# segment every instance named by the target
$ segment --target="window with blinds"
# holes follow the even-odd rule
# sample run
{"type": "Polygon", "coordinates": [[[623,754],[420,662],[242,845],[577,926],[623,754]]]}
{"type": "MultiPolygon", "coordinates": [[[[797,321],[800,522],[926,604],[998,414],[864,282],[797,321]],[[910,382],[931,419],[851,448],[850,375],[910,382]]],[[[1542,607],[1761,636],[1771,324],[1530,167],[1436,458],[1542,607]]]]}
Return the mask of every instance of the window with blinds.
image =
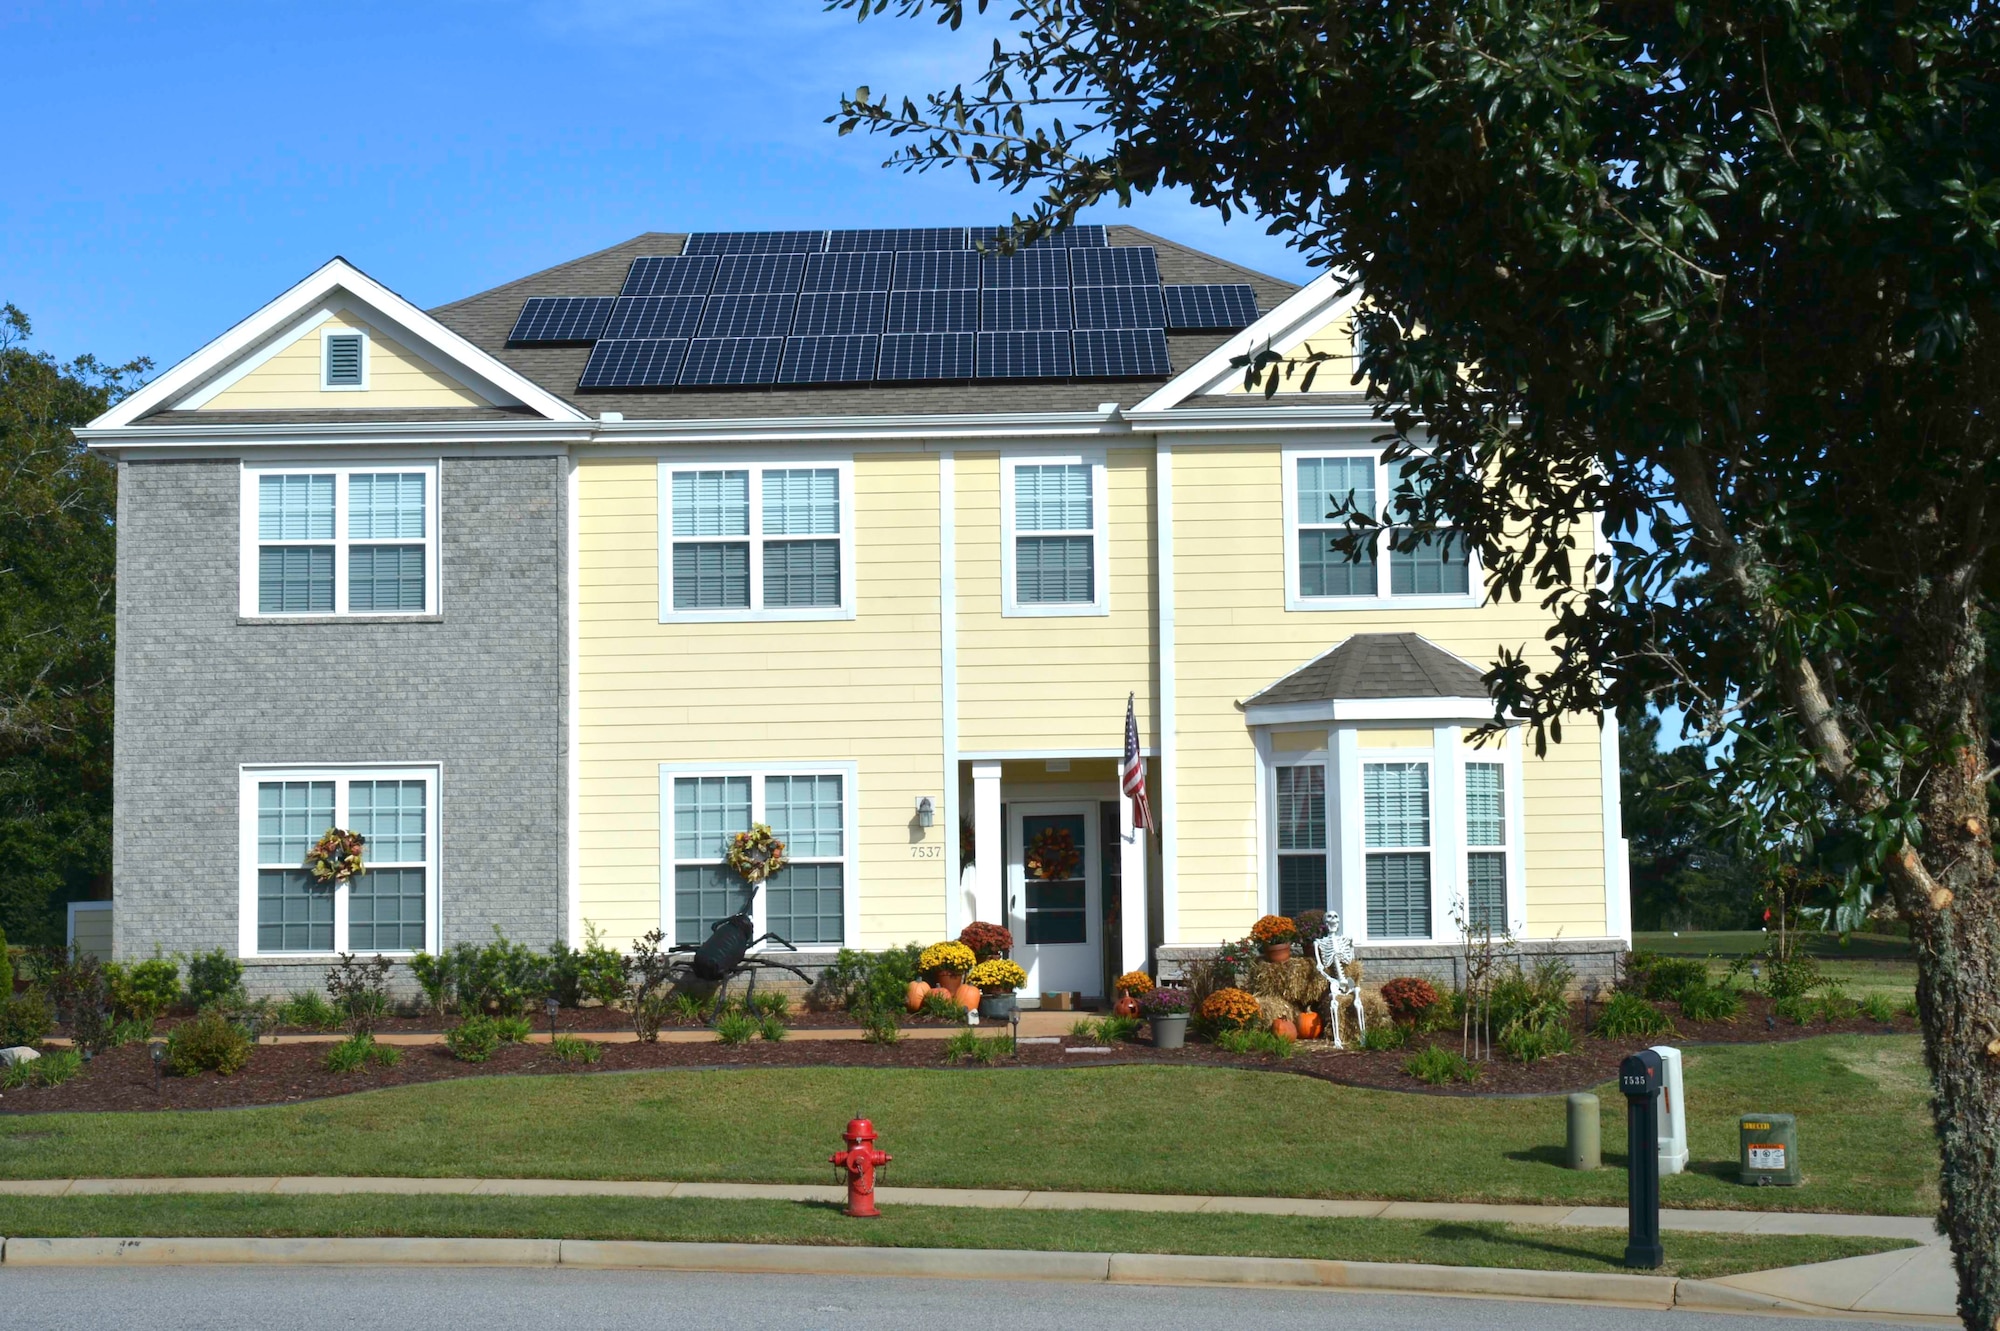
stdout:
{"type": "Polygon", "coordinates": [[[1464,765],[1467,923],[1497,935],[1508,930],[1507,869],[1507,827],[1504,766],[1494,762],[1475,762],[1464,765]]]}
{"type": "Polygon", "coordinates": [[[1316,763],[1276,767],[1273,804],[1276,822],[1279,914],[1295,917],[1301,910],[1328,909],[1328,843],[1325,765],[1316,763]]]}
{"type": "Polygon", "coordinates": [[[246,473],[246,504],[253,571],[246,579],[244,612],[261,616],[421,614],[434,610],[435,468],[426,466],[407,468],[330,467],[293,470],[258,469],[246,473]]]}
{"type": "Polygon", "coordinates": [[[1019,465],[1014,468],[1015,504],[1015,598],[1022,605],[1090,603],[1094,601],[1095,532],[1091,466],[1083,463],[1019,465]]]}
{"type": "Polygon", "coordinates": [[[252,829],[250,881],[254,890],[254,934],[247,946],[257,954],[403,954],[432,949],[437,851],[434,829],[436,769],[419,767],[345,772],[248,772],[245,789],[252,829]],[[363,871],[343,881],[323,882],[315,878],[306,863],[311,848],[332,827],[354,831],[363,837],[363,871]]]}
{"type": "Polygon", "coordinates": [[[1430,767],[1426,761],[1363,764],[1363,816],[1367,927],[1369,938],[1428,938],[1431,933],[1431,822],[1430,767]]]}
{"type": "Polygon", "coordinates": [[[752,467],[672,469],[667,484],[671,523],[668,581],[671,612],[692,617],[838,611],[843,608],[843,542],[850,520],[844,504],[844,476],[841,467],[752,467]]]}
{"type": "Polygon", "coordinates": [[[1377,452],[1289,456],[1286,484],[1290,488],[1288,606],[1293,609],[1335,608],[1364,599],[1385,603],[1402,598],[1460,598],[1474,595],[1470,546],[1450,529],[1419,530],[1411,524],[1404,505],[1421,497],[1411,460],[1383,461],[1377,452]],[[1372,536],[1347,545],[1358,517],[1379,523],[1372,536]]]}
{"type": "Polygon", "coordinates": [[[758,933],[771,932],[798,946],[844,944],[847,879],[846,778],[838,772],[678,774],[671,779],[670,879],[673,884],[674,939],[677,944],[699,944],[717,924],[751,902],[758,933]],[[746,884],[724,861],[731,837],[757,823],[767,824],[786,848],[786,865],[768,879],[753,900],[746,884]]]}

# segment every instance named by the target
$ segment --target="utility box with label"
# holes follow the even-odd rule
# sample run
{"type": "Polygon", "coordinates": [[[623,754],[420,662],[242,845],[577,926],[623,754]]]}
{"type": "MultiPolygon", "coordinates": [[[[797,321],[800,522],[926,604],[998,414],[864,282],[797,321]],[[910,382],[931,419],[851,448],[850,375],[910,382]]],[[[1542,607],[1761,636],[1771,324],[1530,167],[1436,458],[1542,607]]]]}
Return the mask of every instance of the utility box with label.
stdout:
{"type": "Polygon", "coordinates": [[[1650,1050],[1659,1057],[1661,1068],[1662,1100],[1659,1113],[1658,1146],[1660,1174],[1665,1175],[1677,1174],[1685,1170],[1689,1158],[1681,1051],[1674,1047],[1654,1046],[1650,1050]]]}
{"type": "Polygon", "coordinates": [[[1796,1122],[1795,1116],[1788,1114],[1746,1114],[1739,1119],[1740,1181],[1745,1184],[1759,1186],[1798,1186],[1802,1181],[1798,1156],[1796,1122]]]}

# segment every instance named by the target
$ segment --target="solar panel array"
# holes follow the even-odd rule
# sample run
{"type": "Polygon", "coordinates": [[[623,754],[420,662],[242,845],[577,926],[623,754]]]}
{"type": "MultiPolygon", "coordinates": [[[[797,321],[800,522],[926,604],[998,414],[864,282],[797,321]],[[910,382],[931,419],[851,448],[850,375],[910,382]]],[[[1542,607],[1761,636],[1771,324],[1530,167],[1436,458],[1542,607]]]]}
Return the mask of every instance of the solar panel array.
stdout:
{"type": "Polygon", "coordinates": [[[693,233],[680,256],[646,256],[633,260],[618,297],[533,297],[526,302],[508,341],[528,345],[593,345],[578,388],[588,390],[916,382],[1155,378],[1171,374],[1167,330],[1213,332],[1245,328],[1257,318],[1254,290],[1245,284],[1162,285],[1152,246],[1110,246],[1103,226],[1076,226],[1007,255],[985,252],[1003,233],[995,227],[693,233]]]}

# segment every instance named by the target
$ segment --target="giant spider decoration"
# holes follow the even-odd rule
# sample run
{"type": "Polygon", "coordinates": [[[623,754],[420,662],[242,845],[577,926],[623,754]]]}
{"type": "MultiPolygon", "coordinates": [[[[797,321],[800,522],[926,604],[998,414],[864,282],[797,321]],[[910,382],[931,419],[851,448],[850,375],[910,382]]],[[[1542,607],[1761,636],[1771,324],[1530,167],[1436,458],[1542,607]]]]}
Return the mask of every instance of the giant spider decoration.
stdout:
{"type": "Polygon", "coordinates": [[[772,931],[753,936],[755,926],[751,911],[759,884],[752,884],[740,911],[716,922],[707,938],[697,944],[678,945],[667,950],[669,956],[686,960],[669,963],[674,984],[685,984],[689,979],[714,986],[718,999],[726,993],[729,982],[742,973],[750,976],[750,989],[754,992],[756,975],[764,970],[785,970],[810,986],[815,979],[796,966],[761,953],[752,955],[750,948],[769,941],[791,952],[799,951],[793,943],[772,931]]]}

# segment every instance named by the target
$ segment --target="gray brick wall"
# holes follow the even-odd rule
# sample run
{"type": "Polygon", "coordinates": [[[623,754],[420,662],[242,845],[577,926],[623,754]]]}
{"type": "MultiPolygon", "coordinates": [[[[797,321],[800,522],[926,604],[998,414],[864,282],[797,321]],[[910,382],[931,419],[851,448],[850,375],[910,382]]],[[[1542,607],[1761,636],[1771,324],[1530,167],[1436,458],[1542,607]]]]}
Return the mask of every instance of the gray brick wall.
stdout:
{"type": "MultiPolygon", "coordinates": [[[[245,623],[239,618],[239,464],[232,460],[129,461],[120,464],[114,836],[115,956],[238,948],[240,769],[242,763],[435,762],[440,766],[441,941],[490,938],[492,926],[540,948],[564,929],[565,791],[563,688],[565,618],[564,458],[444,458],[441,471],[441,612],[433,621],[392,623],[245,623]]],[[[247,965],[253,993],[316,982],[320,968],[247,965]]]]}

